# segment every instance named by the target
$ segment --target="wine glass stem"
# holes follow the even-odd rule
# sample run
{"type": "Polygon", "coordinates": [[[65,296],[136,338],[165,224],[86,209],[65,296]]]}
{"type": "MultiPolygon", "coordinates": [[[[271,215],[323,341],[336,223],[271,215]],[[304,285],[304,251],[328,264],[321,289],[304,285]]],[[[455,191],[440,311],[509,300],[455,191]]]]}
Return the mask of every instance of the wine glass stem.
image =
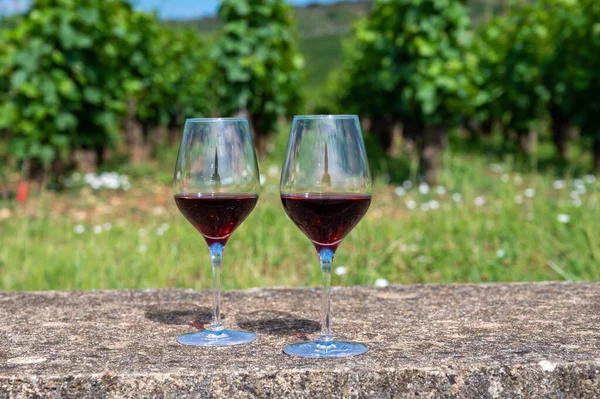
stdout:
{"type": "Polygon", "coordinates": [[[211,256],[212,270],[213,307],[213,312],[210,330],[215,331],[220,331],[224,329],[221,322],[220,305],[221,268],[221,264],[224,246],[219,243],[214,243],[209,247],[211,256]]]}
{"type": "Polygon", "coordinates": [[[333,340],[331,328],[331,309],[330,298],[331,278],[332,264],[334,253],[328,249],[322,249],[319,253],[320,265],[322,272],[323,293],[322,298],[321,335],[320,336],[319,341],[324,342],[329,342],[333,340]]]}

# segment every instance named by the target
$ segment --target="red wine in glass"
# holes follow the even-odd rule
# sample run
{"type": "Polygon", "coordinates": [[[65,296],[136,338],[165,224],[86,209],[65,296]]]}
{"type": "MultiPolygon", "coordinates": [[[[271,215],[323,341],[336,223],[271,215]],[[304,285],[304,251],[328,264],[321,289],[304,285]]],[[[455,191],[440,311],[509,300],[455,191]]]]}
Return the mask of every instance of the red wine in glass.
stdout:
{"type": "Polygon", "coordinates": [[[258,199],[258,195],[254,194],[216,193],[210,193],[206,194],[181,194],[175,195],[175,201],[180,211],[186,218],[202,235],[209,246],[215,243],[218,243],[224,246],[232,233],[245,219],[253,211],[258,199]]]}
{"type": "Polygon", "coordinates": [[[309,193],[305,194],[285,194],[280,196],[286,212],[290,218],[298,227],[312,242],[318,252],[325,248],[329,249],[334,253],[344,238],[358,223],[367,211],[371,201],[371,195],[363,194],[309,193]]]}
{"type": "Polygon", "coordinates": [[[314,341],[292,344],[284,346],[284,352],[293,356],[313,358],[337,358],[359,355],[368,351],[368,347],[361,343],[334,340],[331,328],[330,295],[332,266],[334,255],[344,238],[358,224],[370,206],[372,190],[371,178],[358,117],[354,115],[322,115],[318,116],[298,116],[294,118],[288,142],[280,184],[280,189],[282,204],[288,216],[311,241],[317,250],[322,271],[323,291],[320,337],[314,341]]]}
{"type": "Polygon", "coordinates": [[[226,329],[222,324],[220,313],[220,296],[222,261],[225,246],[233,233],[252,211],[257,203],[260,188],[258,167],[248,121],[242,118],[197,118],[186,120],[174,174],[173,194],[177,207],[184,216],[201,234],[206,242],[210,256],[212,271],[213,303],[213,318],[207,330],[179,335],[178,340],[181,344],[196,346],[228,346],[248,343],[256,339],[256,333],[226,329]]]}

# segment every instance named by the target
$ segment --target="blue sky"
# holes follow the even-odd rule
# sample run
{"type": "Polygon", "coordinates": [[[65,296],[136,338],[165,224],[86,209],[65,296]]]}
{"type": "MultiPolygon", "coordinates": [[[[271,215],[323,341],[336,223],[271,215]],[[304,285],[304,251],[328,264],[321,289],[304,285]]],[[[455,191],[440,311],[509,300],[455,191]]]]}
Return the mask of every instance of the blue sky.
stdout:
{"type": "MultiPolygon", "coordinates": [[[[190,18],[202,15],[211,15],[215,13],[218,7],[219,0],[133,0],[139,9],[148,10],[152,10],[157,9],[161,18],[190,18]]],[[[338,0],[287,0],[289,4],[300,5],[304,5],[312,3],[332,3],[338,0]]]]}
{"type": "MultiPolygon", "coordinates": [[[[170,18],[179,19],[192,18],[205,15],[213,15],[218,8],[219,0],[131,0],[133,4],[136,4],[136,8],[147,11],[158,10],[159,14],[162,18],[170,18]]],[[[0,14],[11,14],[24,11],[32,0],[0,0],[0,14]]],[[[286,0],[288,3],[296,5],[304,5],[312,3],[320,3],[322,4],[335,2],[339,0],[286,0]]]]}

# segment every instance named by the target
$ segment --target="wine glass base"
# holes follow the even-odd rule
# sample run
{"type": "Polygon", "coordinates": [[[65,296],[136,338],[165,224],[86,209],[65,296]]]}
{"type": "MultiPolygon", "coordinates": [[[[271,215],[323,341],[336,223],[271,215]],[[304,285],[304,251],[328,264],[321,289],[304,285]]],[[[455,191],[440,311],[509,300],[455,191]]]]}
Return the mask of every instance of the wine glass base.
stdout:
{"type": "Polygon", "coordinates": [[[355,356],[368,352],[368,346],[364,344],[360,343],[340,341],[333,340],[326,343],[322,341],[317,341],[305,342],[287,345],[284,348],[284,353],[292,356],[308,358],[341,358],[355,356]]]}
{"type": "Polygon", "coordinates": [[[256,338],[256,334],[251,332],[241,331],[223,330],[219,331],[205,330],[205,331],[190,333],[178,336],[178,342],[184,345],[195,346],[228,346],[245,344],[254,341],[256,338]]]}

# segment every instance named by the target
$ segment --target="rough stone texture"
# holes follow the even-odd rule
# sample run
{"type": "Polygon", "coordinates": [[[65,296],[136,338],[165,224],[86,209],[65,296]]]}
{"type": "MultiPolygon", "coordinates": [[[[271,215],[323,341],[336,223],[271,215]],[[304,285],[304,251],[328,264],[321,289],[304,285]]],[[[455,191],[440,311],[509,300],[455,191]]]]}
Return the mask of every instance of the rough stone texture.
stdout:
{"type": "Polygon", "coordinates": [[[369,343],[370,351],[362,356],[339,360],[313,360],[292,358],[282,353],[282,345],[318,334],[319,291],[315,289],[257,289],[224,293],[224,324],[257,332],[260,338],[250,345],[225,348],[198,348],[181,346],[175,341],[178,334],[193,331],[188,322],[206,323],[210,316],[210,293],[187,290],[13,293],[0,293],[0,397],[212,397],[216,398],[327,397],[384,398],[600,398],[600,284],[589,283],[419,286],[390,287],[383,289],[357,287],[334,290],[334,331],[337,337],[369,343]]]}

